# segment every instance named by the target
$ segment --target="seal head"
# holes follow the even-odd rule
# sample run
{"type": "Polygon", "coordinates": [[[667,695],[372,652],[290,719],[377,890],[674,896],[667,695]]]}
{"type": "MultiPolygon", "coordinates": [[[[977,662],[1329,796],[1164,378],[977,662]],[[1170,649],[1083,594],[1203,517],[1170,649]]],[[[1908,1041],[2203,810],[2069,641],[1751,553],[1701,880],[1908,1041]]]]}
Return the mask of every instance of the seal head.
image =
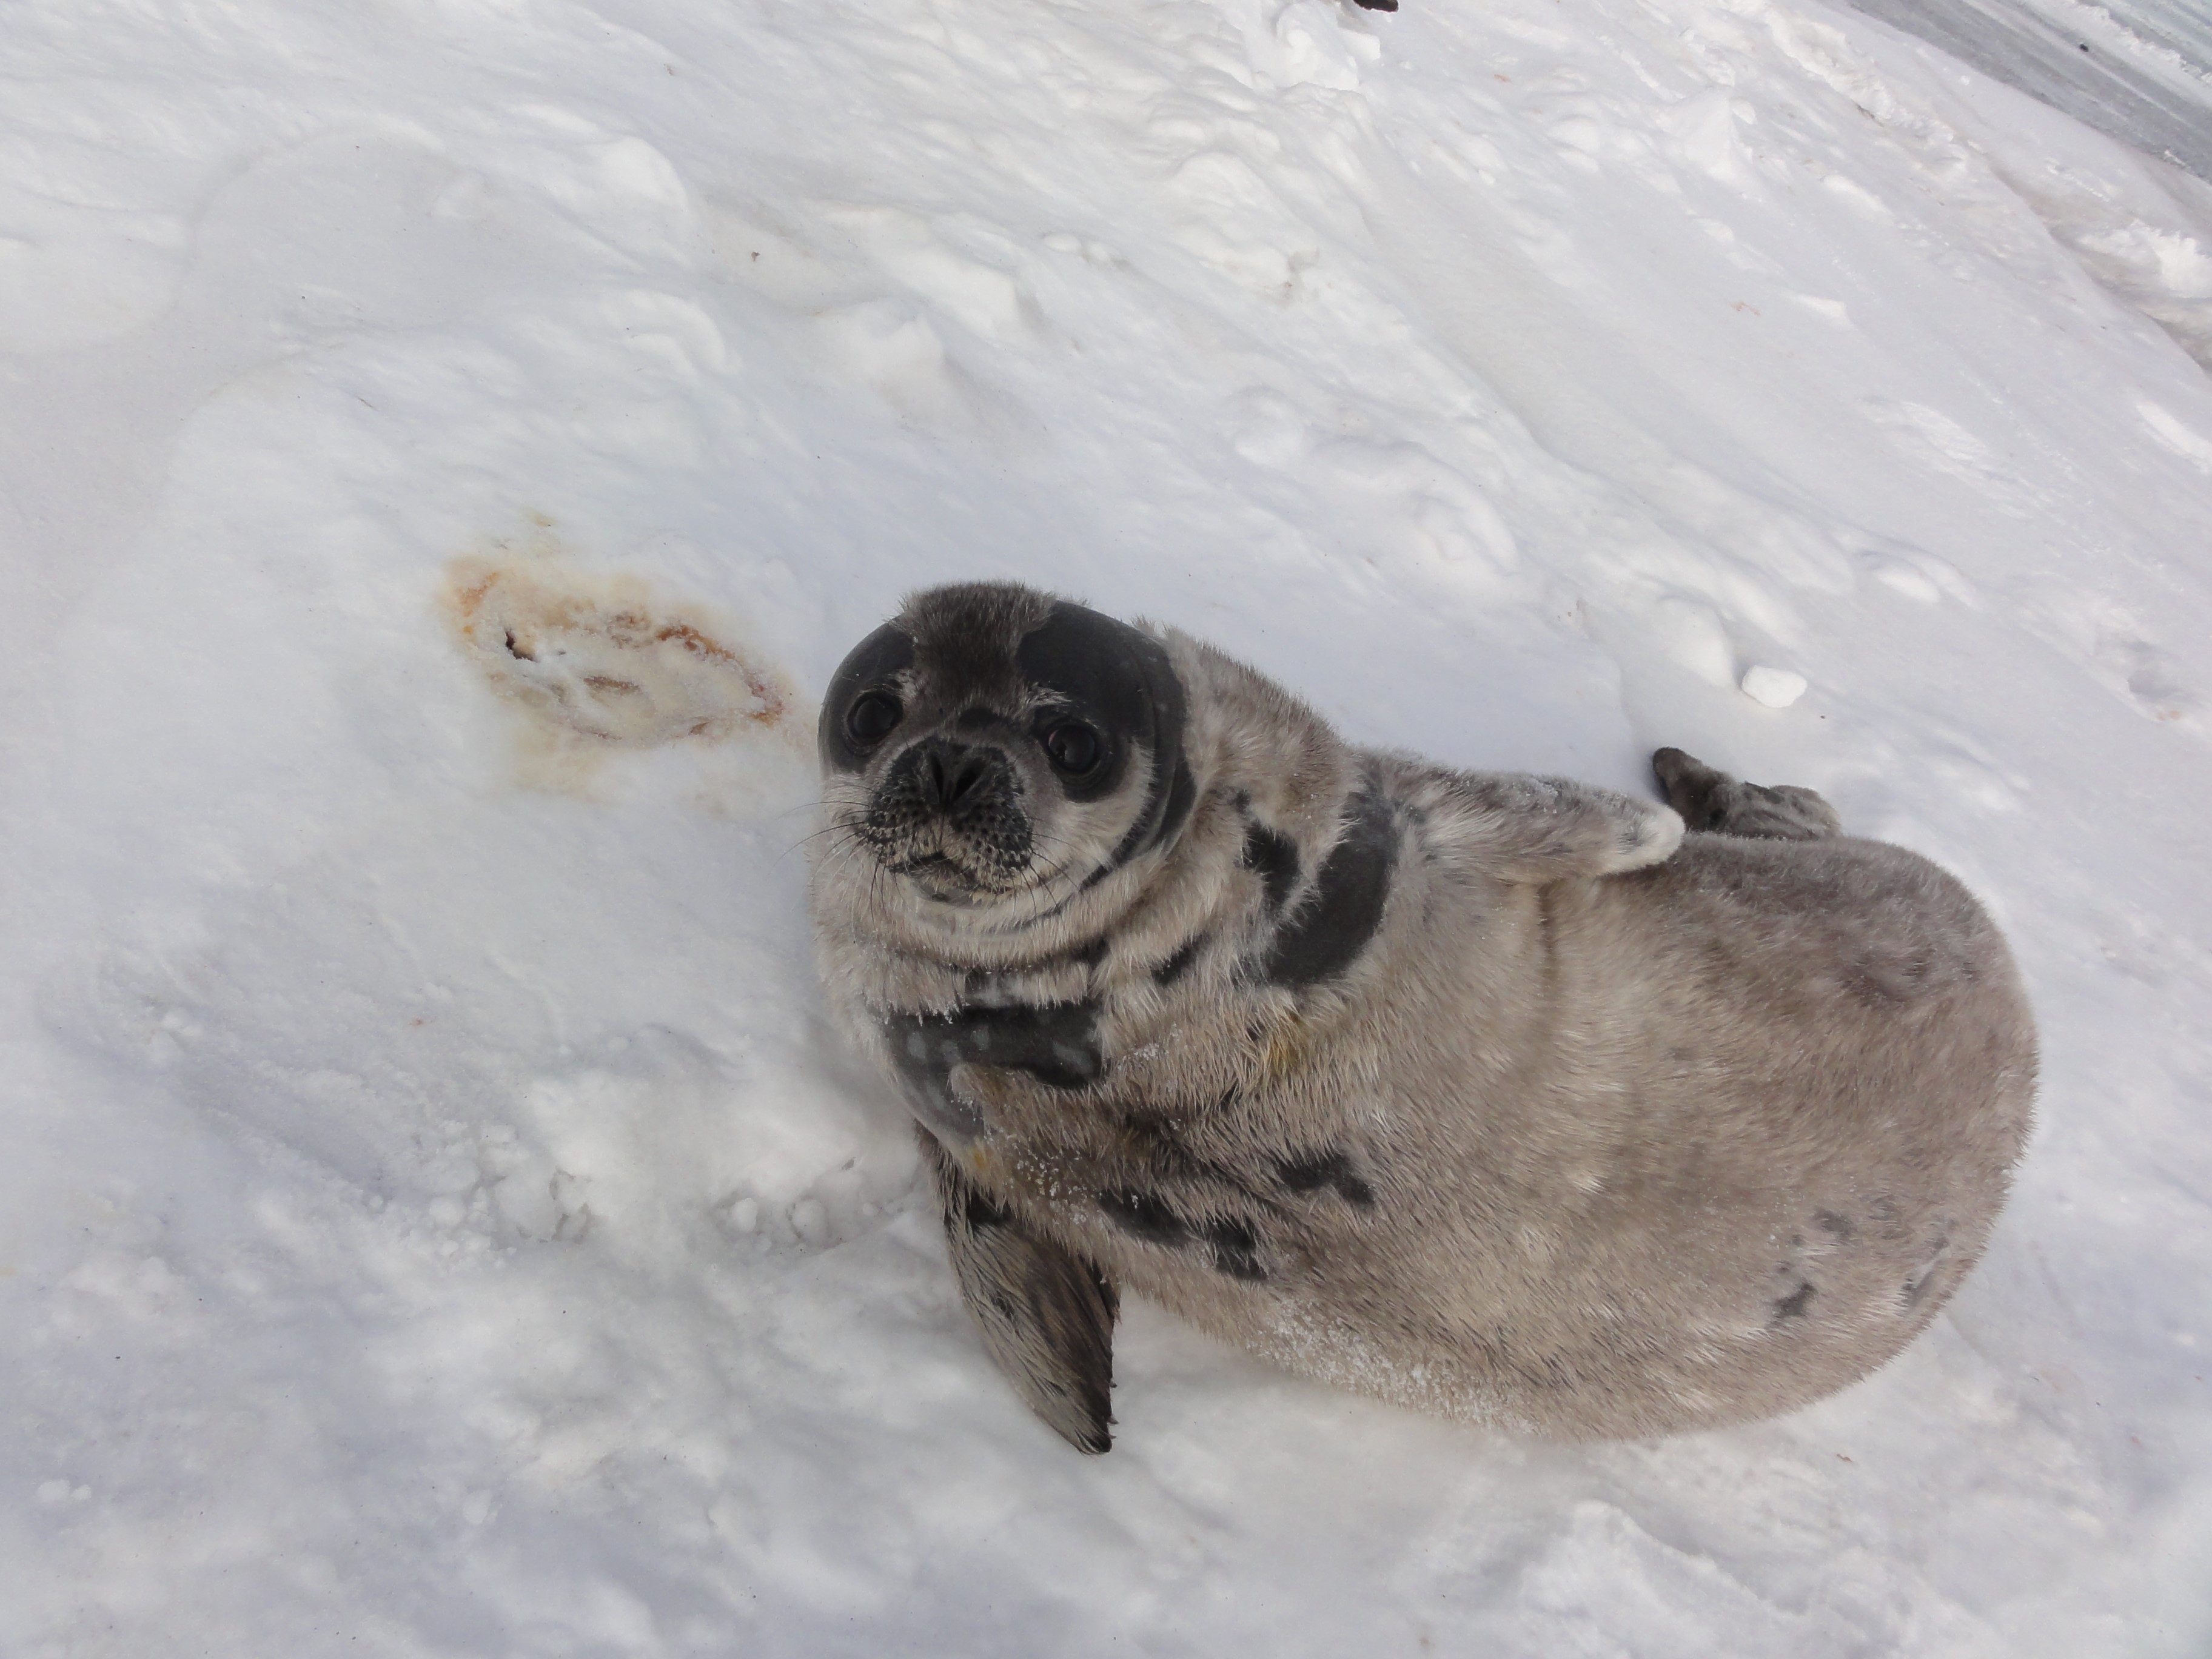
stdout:
{"type": "Polygon", "coordinates": [[[898,617],[863,640],[836,672],[824,701],[817,735],[831,818],[921,903],[976,909],[1012,905],[1032,916],[1057,907],[1146,853],[1171,844],[1188,817],[1195,793],[1184,755],[1185,694],[1160,643],[1133,628],[1089,608],[1007,583],[944,586],[913,597],[898,617]]]}

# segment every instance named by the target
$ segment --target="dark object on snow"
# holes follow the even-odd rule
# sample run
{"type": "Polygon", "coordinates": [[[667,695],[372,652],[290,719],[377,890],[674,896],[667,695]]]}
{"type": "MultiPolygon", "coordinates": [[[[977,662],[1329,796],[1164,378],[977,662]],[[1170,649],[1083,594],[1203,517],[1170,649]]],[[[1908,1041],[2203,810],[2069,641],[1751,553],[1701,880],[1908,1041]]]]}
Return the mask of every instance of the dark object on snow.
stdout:
{"type": "Polygon", "coordinates": [[[1024,586],[975,584],[921,592],[839,668],[820,716],[826,815],[811,892],[826,984],[845,1025],[896,1080],[917,1121],[961,1290],[999,1366],[1047,1423],[1086,1452],[1107,1449],[1116,1297],[1131,1289],[1291,1370],[1407,1404],[1540,1437],[1638,1436],[1741,1422],[1813,1401],[1880,1366],[1928,1323],[1980,1254],[2027,1133],[2036,1063],[2034,1025],[2002,939],[1958,882],[1908,851],[1842,836],[1835,811],[1811,790],[1747,785],[1670,748],[1653,757],[1668,806],[1565,780],[1456,771],[1399,753],[1355,750],[1279,687],[1179,632],[1139,629],[1024,586]]]}

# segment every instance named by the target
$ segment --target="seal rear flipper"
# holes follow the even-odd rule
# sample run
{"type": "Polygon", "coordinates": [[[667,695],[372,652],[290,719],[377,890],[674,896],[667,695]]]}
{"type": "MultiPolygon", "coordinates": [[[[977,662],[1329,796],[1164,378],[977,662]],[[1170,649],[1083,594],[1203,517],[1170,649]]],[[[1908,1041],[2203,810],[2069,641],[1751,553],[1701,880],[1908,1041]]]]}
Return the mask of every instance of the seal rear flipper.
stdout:
{"type": "Polygon", "coordinates": [[[1669,802],[1691,830],[1750,838],[1799,841],[1829,839],[1841,835],[1841,820],[1832,806],[1814,791],[1799,786],[1758,787],[1728,775],[1676,748],[1662,748],[1652,755],[1652,769],[1669,802]]]}
{"type": "Polygon", "coordinates": [[[1037,1234],[968,1177],[931,1133],[917,1133],[942,1210],[951,1263],[964,1301],[981,1329],[989,1357],[1034,1412],[1079,1451],[1097,1455],[1110,1449],[1112,1336],[1118,1304],[1115,1286],[1091,1261],[1037,1234]]]}

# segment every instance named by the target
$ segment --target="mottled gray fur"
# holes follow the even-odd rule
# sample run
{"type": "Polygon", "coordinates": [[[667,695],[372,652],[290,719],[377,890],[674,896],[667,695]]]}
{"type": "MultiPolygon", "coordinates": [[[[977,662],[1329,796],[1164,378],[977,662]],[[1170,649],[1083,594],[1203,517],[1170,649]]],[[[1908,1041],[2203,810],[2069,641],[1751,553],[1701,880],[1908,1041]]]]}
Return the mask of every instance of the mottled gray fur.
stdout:
{"type": "Polygon", "coordinates": [[[1956,880],[1908,851],[1840,836],[1833,810],[1809,790],[1746,786],[1670,749],[1653,759],[1672,808],[1565,780],[1456,771],[1399,753],[1356,750],[1270,681],[1175,630],[1134,630],[1028,589],[981,584],[925,592],[849,659],[823,714],[826,820],[811,890],[825,982],[850,1035],[896,1078],[919,1121],[960,1285],[994,1359],[1040,1415],[1084,1450],[1105,1449],[1115,1291],[1130,1290],[1294,1370],[1410,1405],[1546,1437],[1638,1436],[1741,1422],[1813,1401],[1884,1364],[1927,1324],[1980,1254],[2028,1130],[2036,1060],[2034,1024],[2001,936],[1956,880]],[[1134,732],[1079,776],[1054,757],[1086,758],[1103,709],[1134,732]]]}

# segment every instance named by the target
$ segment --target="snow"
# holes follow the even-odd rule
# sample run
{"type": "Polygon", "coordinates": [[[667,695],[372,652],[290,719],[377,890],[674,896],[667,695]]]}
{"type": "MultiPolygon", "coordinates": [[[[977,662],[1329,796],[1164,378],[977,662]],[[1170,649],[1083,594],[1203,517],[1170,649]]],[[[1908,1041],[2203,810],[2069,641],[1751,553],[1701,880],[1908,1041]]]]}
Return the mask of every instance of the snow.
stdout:
{"type": "Polygon", "coordinates": [[[1769,708],[1779,709],[1791,706],[1802,696],[1809,687],[1803,675],[1764,665],[1754,665],[1746,672],[1741,683],[1742,690],[1755,701],[1769,708]]]}
{"type": "Polygon", "coordinates": [[[0,1074],[0,1650],[18,1655],[1291,1654],[2185,1656],[2212,1644],[2212,890],[2203,872],[2212,786],[2212,189],[1858,14],[1806,0],[1417,0],[1391,16],[1304,0],[725,0],[27,3],[9,9],[0,116],[0,766],[8,935],[0,1074]],[[2040,1131],[1990,1256],[1928,1338],[1867,1383],[1781,1422],[1666,1442],[1557,1449],[1492,1437],[1285,1378],[1133,1304],[1120,1334],[1117,1449],[1081,1460],[1012,1401],[958,1308],[896,1103],[829,1039],[801,915],[813,690],[907,586],[1004,574],[1187,626],[1281,678],[1360,739],[1640,789],[1655,745],[1827,793],[1853,828],[1927,852],[1981,892],[2013,937],[2045,1027],[2040,1131]],[[1740,690],[1763,669],[1806,684],[1781,707],[1740,690]]]}

